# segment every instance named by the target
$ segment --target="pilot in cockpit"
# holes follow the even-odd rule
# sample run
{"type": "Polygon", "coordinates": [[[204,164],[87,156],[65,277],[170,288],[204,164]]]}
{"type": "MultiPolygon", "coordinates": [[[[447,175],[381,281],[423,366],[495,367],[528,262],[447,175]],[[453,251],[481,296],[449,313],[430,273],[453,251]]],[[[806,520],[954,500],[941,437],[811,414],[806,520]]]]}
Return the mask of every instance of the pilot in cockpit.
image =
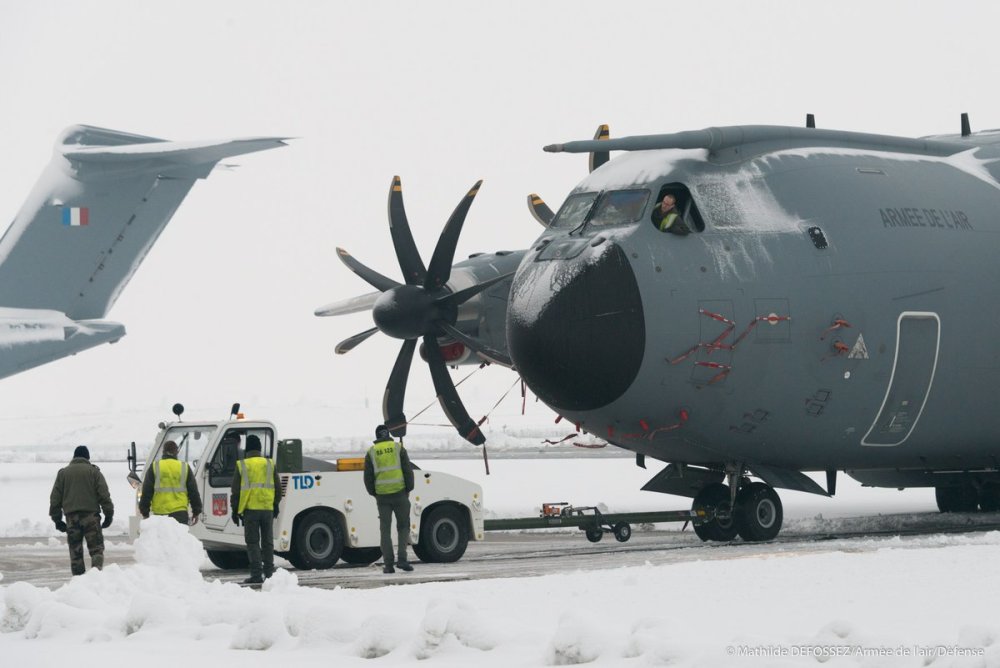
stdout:
{"type": "Polygon", "coordinates": [[[689,234],[690,230],[686,224],[677,208],[677,200],[674,194],[667,192],[663,196],[659,204],[653,209],[652,216],[652,221],[661,232],[668,232],[682,236],[689,234]]]}

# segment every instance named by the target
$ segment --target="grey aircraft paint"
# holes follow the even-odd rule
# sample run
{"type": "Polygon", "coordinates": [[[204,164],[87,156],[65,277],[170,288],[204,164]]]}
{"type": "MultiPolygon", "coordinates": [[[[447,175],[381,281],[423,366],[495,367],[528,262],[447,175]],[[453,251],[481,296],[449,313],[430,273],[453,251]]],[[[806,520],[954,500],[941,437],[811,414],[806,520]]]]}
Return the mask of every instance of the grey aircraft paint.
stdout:
{"type": "MultiPolygon", "coordinates": [[[[704,539],[728,540],[738,532],[749,541],[773,537],[781,523],[780,502],[771,487],[833,494],[838,469],[868,484],[885,486],[936,485],[941,510],[997,509],[1000,505],[999,417],[994,389],[1000,356],[995,342],[1000,316],[992,306],[1000,276],[996,245],[1000,230],[1000,131],[916,139],[805,128],[742,126],[652,136],[589,140],[545,147],[548,152],[591,152],[593,170],[571,193],[553,218],[529,197],[529,209],[546,230],[521,256],[506,299],[479,300],[477,317],[458,318],[455,327],[477,338],[479,323],[505,315],[506,341],[491,338],[489,346],[503,352],[538,397],[581,430],[636,453],[640,465],[649,457],[671,464],[645,488],[695,497],[694,505],[716,509],[718,520],[697,533],[704,539]],[[659,231],[650,216],[665,191],[673,194],[690,234],[683,236],[659,231]],[[827,471],[826,491],[801,472],[827,471]],[[607,162],[602,157],[609,151],[625,151],[607,162]],[[749,483],[748,473],[765,481],[749,483]]],[[[473,265],[469,268],[481,281],[496,274],[473,265]]],[[[455,343],[441,331],[442,346],[455,343]]]]}
{"type": "Polygon", "coordinates": [[[206,178],[220,159],[284,145],[280,138],[260,138],[181,144],[154,138],[87,126],[72,126],[63,132],[56,144],[54,156],[0,242],[0,378],[104,343],[117,341],[126,333],[123,324],[102,321],[197,179],[206,178]]]}

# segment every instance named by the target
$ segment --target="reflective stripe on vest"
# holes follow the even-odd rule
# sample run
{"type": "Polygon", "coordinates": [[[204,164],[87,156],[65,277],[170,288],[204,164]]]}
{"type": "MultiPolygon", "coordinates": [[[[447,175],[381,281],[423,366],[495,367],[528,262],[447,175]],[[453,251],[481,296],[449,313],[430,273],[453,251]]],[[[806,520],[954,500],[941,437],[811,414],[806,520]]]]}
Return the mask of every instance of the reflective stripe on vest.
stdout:
{"type": "Polygon", "coordinates": [[[368,455],[372,461],[375,474],[375,489],[377,495],[396,493],[405,490],[405,485],[398,445],[394,440],[377,441],[369,450],[368,455]]]}
{"type": "Polygon", "coordinates": [[[241,488],[238,511],[241,515],[246,510],[273,510],[275,493],[273,477],[274,473],[273,462],[266,458],[257,456],[244,459],[238,462],[241,478],[241,488]]]}
{"type": "Polygon", "coordinates": [[[660,223],[659,228],[660,231],[665,231],[669,229],[673,223],[677,220],[678,216],[676,212],[672,211],[664,216],[660,223]]]}
{"type": "Polygon", "coordinates": [[[166,515],[188,509],[187,479],[189,467],[187,463],[171,458],[157,460],[153,465],[154,485],[154,491],[151,506],[152,513],[156,515],[166,515]]]}

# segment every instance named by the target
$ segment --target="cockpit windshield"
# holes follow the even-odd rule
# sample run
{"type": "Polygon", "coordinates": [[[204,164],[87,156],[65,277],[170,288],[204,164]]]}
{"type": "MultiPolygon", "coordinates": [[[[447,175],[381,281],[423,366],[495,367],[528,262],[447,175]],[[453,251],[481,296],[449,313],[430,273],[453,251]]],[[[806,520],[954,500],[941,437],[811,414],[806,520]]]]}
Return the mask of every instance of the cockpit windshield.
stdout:
{"type": "Polygon", "coordinates": [[[644,211],[650,195],[648,190],[639,189],[633,190],[608,191],[602,195],[590,220],[590,224],[596,226],[606,226],[633,223],[640,220],[644,211]]]}
{"type": "Polygon", "coordinates": [[[575,228],[579,226],[583,223],[590,212],[597,197],[598,193],[591,192],[572,195],[566,199],[553,221],[551,227],[560,229],[575,228]]]}
{"type": "Polygon", "coordinates": [[[572,195],[564,202],[553,222],[552,227],[564,229],[580,227],[585,221],[590,226],[602,227],[634,223],[642,218],[650,196],[650,191],[643,189],[607,191],[600,193],[583,193],[572,195]]]}

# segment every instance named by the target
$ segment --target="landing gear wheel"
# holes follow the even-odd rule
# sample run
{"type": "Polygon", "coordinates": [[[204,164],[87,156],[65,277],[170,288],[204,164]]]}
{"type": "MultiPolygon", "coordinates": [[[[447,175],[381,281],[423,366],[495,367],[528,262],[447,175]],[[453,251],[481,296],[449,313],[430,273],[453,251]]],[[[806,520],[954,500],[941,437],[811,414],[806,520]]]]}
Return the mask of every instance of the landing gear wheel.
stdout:
{"type": "Polygon", "coordinates": [[[379,559],[382,555],[379,547],[358,548],[344,547],[340,559],[346,563],[357,565],[370,565],[379,559]]]}
{"type": "Polygon", "coordinates": [[[289,554],[289,561],[298,569],[327,569],[332,567],[341,556],[344,548],[343,532],[335,515],[327,510],[313,510],[300,519],[294,533],[292,549],[289,554]]]}
{"type": "Polygon", "coordinates": [[[613,533],[617,541],[623,543],[628,541],[632,534],[631,526],[626,522],[619,522],[613,526],[613,533]]]}
{"type": "Polygon", "coordinates": [[[419,547],[419,553],[415,545],[414,550],[422,562],[449,563],[459,560],[466,550],[469,538],[469,531],[461,512],[453,506],[441,506],[431,510],[421,524],[419,547]]]}
{"type": "Polygon", "coordinates": [[[940,486],[935,488],[935,494],[938,507],[941,512],[975,512],[979,506],[979,495],[976,489],[970,484],[960,484],[962,485],[940,486]]]}
{"type": "Polygon", "coordinates": [[[776,537],[781,527],[783,518],[783,508],[779,497],[772,487],[764,483],[758,482],[753,482],[741,489],[738,494],[734,518],[740,536],[747,542],[772,540],[776,537]]]}
{"type": "Polygon", "coordinates": [[[715,515],[713,519],[702,524],[694,524],[694,531],[702,541],[717,541],[724,542],[731,541],[737,534],[737,528],[732,516],[730,505],[730,492],[729,487],[721,483],[713,483],[704,487],[696,496],[692,504],[692,510],[696,511],[703,510],[715,515]]]}
{"type": "Polygon", "coordinates": [[[1000,510],[1000,484],[994,483],[986,483],[979,491],[979,507],[984,512],[995,512],[1000,510]]]}
{"type": "Polygon", "coordinates": [[[208,557],[212,564],[219,568],[224,570],[245,569],[249,568],[249,559],[245,550],[206,550],[208,557]]]}

